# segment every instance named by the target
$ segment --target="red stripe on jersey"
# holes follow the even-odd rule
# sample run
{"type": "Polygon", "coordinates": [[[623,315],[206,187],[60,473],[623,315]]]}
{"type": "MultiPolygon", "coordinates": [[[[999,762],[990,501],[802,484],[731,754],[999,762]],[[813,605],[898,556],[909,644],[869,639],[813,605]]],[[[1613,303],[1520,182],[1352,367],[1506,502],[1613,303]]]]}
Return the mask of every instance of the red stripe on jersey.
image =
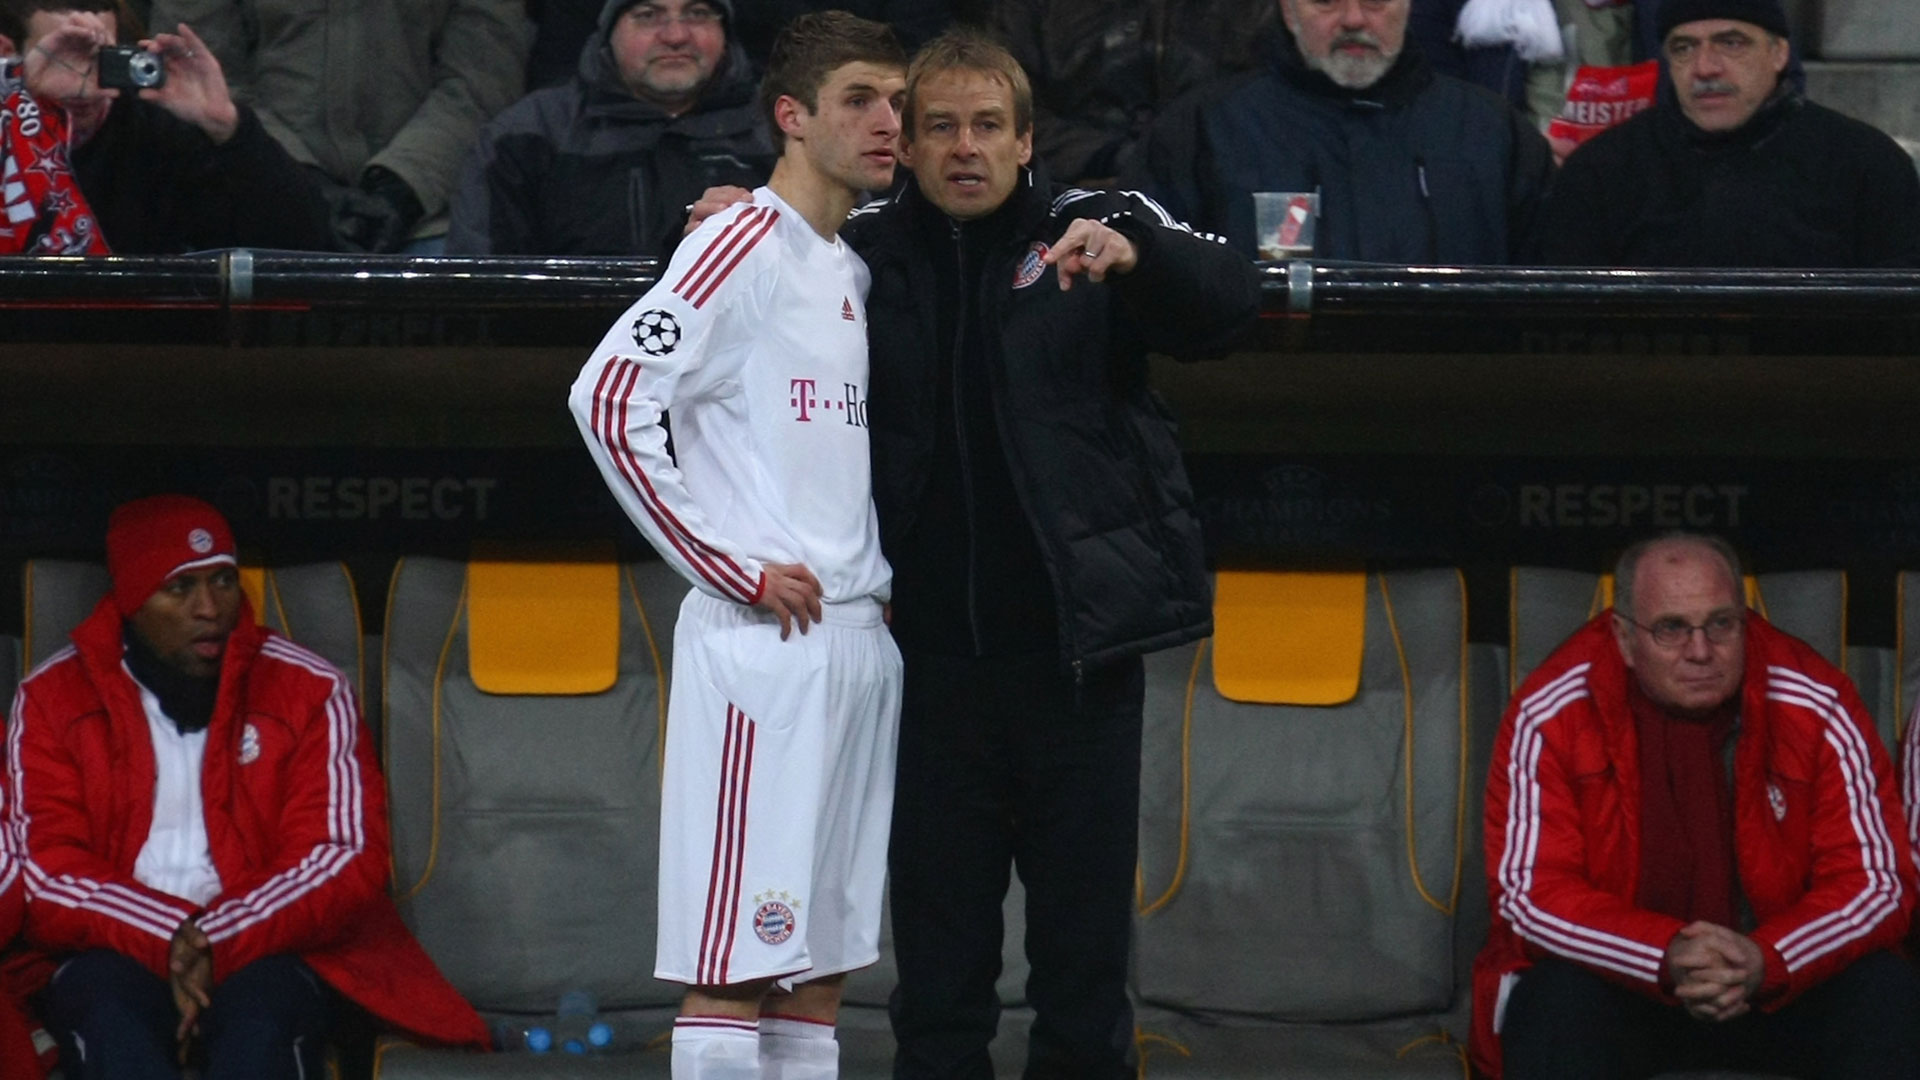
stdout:
{"type": "Polygon", "coordinates": [[[746,732],[739,791],[736,807],[738,843],[734,869],[735,878],[730,901],[730,917],[725,926],[726,940],[721,960],[720,981],[724,985],[728,976],[735,935],[740,921],[738,917],[740,891],[746,843],[747,814],[756,726],[754,722],[743,713],[738,713],[746,732]]]}
{"type": "Polygon", "coordinates": [[[735,234],[748,228],[763,208],[751,207],[726,225],[719,234],[703,251],[694,264],[671,291],[678,295],[684,295],[691,281],[719,259],[724,251],[730,249],[731,242],[737,238],[735,234]]]}
{"type": "MultiPolygon", "coordinates": [[[[596,412],[600,413],[599,437],[623,478],[666,539],[699,574],[729,598],[749,604],[756,602],[762,585],[757,579],[748,584],[749,578],[732,559],[695,536],[670,510],[658,496],[626,436],[628,397],[641,372],[638,364],[618,356],[609,359],[608,369],[618,368],[605,411],[599,410],[601,390],[596,391],[596,412]],[[612,407],[618,401],[618,412],[612,407]]],[[[602,386],[607,382],[603,372],[602,386]]]]}
{"type": "Polygon", "coordinates": [[[705,915],[696,968],[696,980],[703,984],[712,984],[707,972],[715,938],[714,928],[719,919],[721,881],[727,825],[731,817],[728,797],[731,789],[732,771],[726,766],[733,753],[735,738],[734,710],[730,703],[727,710],[727,725],[723,742],[721,779],[717,787],[715,818],[715,832],[705,915]]]}
{"type": "Polygon", "coordinates": [[[763,221],[720,271],[691,302],[696,309],[701,308],[739,263],[770,230],[779,217],[779,212],[770,210],[763,221]]]}

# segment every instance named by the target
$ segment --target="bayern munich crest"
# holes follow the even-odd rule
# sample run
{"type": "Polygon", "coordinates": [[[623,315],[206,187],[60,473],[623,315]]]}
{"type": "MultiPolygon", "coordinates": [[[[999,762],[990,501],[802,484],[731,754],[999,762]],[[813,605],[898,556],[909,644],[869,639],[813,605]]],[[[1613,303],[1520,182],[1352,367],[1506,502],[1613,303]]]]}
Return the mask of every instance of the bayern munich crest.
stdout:
{"type": "Polygon", "coordinates": [[[1783,820],[1787,812],[1787,804],[1782,790],[1775,783],[1768,783],[1766,790],[1770,807],[1777,821],[1783,820]]]}
{"type": "Polygon", "coordinates": [[[1014,283],[1016,289],[1029,286],[1040,280],[1045,271],[1044,259],[1051,249],[1046,243],[1036,241],[1031,246],[1017,268],[1014,283]]]}
{"type": "Polygon", "coordinates": [[[209,531],[203,528],[196,528],[190,531],[187,539],[189,548],[197,554],[206,554],[212,550],[214,544],[212,536],[209,531]]]}
{"type": "Polygon", "coordinates": [[[239,763],[243,765],[251,764],[260,757],[261,749],[259,734],[255,726],[251,722],[244,725],[238,757],[239,763]]]}
{"type": "Polygon", "coordinates": [[[769,945],[780,945],[792,936],[796,921],[792,908],[782,901],[771,900],[763,903],[756,909],[753,920],[754,932],[759,939],[769,945]]]}

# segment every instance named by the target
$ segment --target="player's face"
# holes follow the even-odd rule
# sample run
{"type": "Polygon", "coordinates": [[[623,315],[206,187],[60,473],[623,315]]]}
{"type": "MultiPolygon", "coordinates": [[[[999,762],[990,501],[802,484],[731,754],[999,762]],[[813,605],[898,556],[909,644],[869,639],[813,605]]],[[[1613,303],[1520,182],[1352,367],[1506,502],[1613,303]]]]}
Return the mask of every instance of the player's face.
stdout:
{"type": "Polygon", "coordinates": [[[236,626],[241,595],[237,571],[232,566],[217,566],[178,574],[161,585],[129,619],[132,628],[162,661],[186,674],[203,677],[218,674],[227,641],[236,626]]]}
{"type": "Polygon", "coordinates": [[[904,97],[905,74],[897,67],[856,61],[832,70],[816,94],[817,111],[809,112],[803,105],[796,110],[799,129],[797,134],[803,150],[816,172],[853,190],[881,191],[892,185],[900,126],[900,110],[904,97]]]}
{"type": "Polygon", "coordinates": [[[1785,39],[1776,37],[1757,25],[1735,20],[1713,19],[1683,23],[1670,31],[1663,45],[1676,94],[1684,115],[1703,131],[1731,131],[1745,124],[1773,92],[1791,53],[1785,39]]]}
{"type": "Polygon", "coordinates": [[[1744,615],[1742,592],[1722,559],[1712,549],[1696,543],[1677,541],[1650,548],[1641,559],[1633,579],[1632,617],[1641,627],[1615,615],[1614,624],[1617,644],[1633,677],[1650,700],[1680,715],[1699,715],[1716,709],[1738,694],[1744,672],[1745,634],[1737,631],[1726,641],[1715,643],[1700,629],[1687,630],[1684,642],[1670,646],[1660,645],[1647,628],[1669,621],[1698,628],[1719,617],[1744,615]]]}
{"type": "Polygon", "coordinates": [[[916,91],[914,136],[905,148],[904,159],[913,171],[922,194],[951,217],[962,220],[984,217],[1000,207],[1010,196],[1032,154],[1031,131],[1016,134],[1013,92],[1001,77],[987,72],[958,69],[933,74],[922,79],[916,91]]]}
{"type": "Polygon", "coordinates": [[[635,96],[676,112],[690,108],[713,75],[726,49],[725,31],[719,10],[703,0],[644,0],[619,15],[610,31],[609,44],[624,83],[635,96]]]}

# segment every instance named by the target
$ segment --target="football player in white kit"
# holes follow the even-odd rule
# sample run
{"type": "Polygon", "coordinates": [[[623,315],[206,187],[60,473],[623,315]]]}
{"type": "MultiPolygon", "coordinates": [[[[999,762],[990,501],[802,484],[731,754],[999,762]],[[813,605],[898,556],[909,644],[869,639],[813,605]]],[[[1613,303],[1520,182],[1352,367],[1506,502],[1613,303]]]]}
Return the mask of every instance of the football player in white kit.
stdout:
{"type": "Polygon", "coordinates": [[[593,457],[625,511],[663,556],[693,582],[676,630],[663,789],[656,977],[688,985],[673,1037],[672,1072],[680,1080],[822,1080],[838,1075],[834,1026],[844,974],[877,960],[900,693],[900,657],[881,618],[892,574],[880,550],[871,493],[866,420],[868,268],[836,235],[861,190],[882,190],[892,182],[906,59],[889,28],[836,11],[796,18],[777,39],[760,97],[784,147],[771,178],[752,202],[710,217],[682,243],[657,283],[609,331],[573,386],[569,403],[593,457]],[[661,420],[671,410],[673,450],[661,420]]]}

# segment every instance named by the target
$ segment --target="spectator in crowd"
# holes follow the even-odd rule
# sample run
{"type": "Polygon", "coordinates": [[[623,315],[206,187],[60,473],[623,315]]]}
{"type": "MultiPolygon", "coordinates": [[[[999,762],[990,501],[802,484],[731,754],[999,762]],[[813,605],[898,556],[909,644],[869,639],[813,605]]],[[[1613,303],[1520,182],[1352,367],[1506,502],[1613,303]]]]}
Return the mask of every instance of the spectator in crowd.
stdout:
{"type": "Polygon", "coordinates": [[[34,988],[68,1078],[177,1075],[175,1062],[197,1061],[206,1080],[322,1077],[326,1033],[344,998],[418,1038],[484,1046],[487,1030],[405,929],[387,890],[390,863],[383,782],[346,676],[316,655],[257,625],[239,586],[232,532],[212,506],[183,496],[156,496],[121,505],[110,518],[106,544],[112,591],[72,634],[72,645],[25,678],[16,694],[9,733],[9,801],[5,825],[25,864],[28,955],[8,963],[8,976],[34,988]]]}
{"type": "Polygon", "coordinates": [[[1549,35],[1556,59],[1560,42],[1551,0],[1412,0],[1407,33],[1409,42],[1435,71],[1487,88],[1517,108],[1525,110],[1529,59],[1521,52],[1535,52],[1529,32],[1549,35]]]}
{"type": "Polygon", "coordinates": [[[660,255],[672,247],[686,218],[685,207],[710,186],[756,187],[770,175],[774,156],[743,51],[728,39],[731,0],[606,0],[594,48],[582,53],[579,76],[565,86],[534,92],[500,115],[485,130],[455,198],[446,250],[454,254],[660,255]]]}
{"type": "Polygon", "coordinates": [[[229,72],[237,97],[256,106],[267,129],[297,161],[312,168],[330,207],[334,243],[345,251],[397,252],[418,234],[423,252],[438,246],[446,210],[462,167],[486,121],[520,96],[530,34],[522,0],[383,0],[377,3],[313,3],[308,0],[156,0],[152,9],[156,23],[186,22],[197,29],[229,72]]]}
{"type": "MultiPolygon", "coordinates": [[[[121,254],[162,254],[241,245],[289,248],[325,248],[327,233],[316,195],[302,171],[266,133],[255,111],[232,101],[220,65],[188,25],[141,44],[162,57],[167,71],[164,86],[131,91],[99,87],[96,54],[119,40],[114,0],[0,0],[0,48],[20,47],[27,89],[38,103],[57,102],[64,113],[71,170],[107,244],[121,254]]],[[[43,158],[55,167],[62,153],[52,150],[43,158]]]]}
{"type": "Polygon", "coordinates": [[[65,110],[44,104],[27,91],[20,73],[25,64],[44,65],[59,46],[34,52],[23,61],[17,56],[13,39],[0,32],[0,254],[35,254],[68,255],[106,254],[110,251],[87,202],[70,170],[65,110]]]}
{"type": "Polygon", "coordinates": [[[1198,523],[1169,418],[1147,384],[1147,352],[1200,356],[1251,324],[1260,300],[1253,266],[1225,245],[1196,236],[1142,195],[1062,190],[1031,170],[1034,104],[1026,75],[1008,51],[973,33],[953,32],[925,46],[909,70],[902,159],[915,175],[897,200],[857,212],[845,234],[873,271],[868,301],[874,494],[884,551],[894,570],[892,629],[906,662],[890,873],[899,984],[892,1001],[897,1078],[986,1075],[998,1012],[993,982],[1002,950],[1002,902],[1015,864],[1027,891],[1028,994],[1035,1010],[1027,1068],[1032,1076],[1132,1077],[1132,1025],[1126,982],[1133,891],[1145,653],[1209,633],[1211,606],[1198,523]]]}
{"type": "Polygon", "coordinates": [[[1542,209],[1537,239],[1540,261],[1560,265],[1684,267],[1920,267],[1920,183],[1911,160],[1887,134],[1809,101],[1785,73],[1789,61],[1788,24],[1777,0],[1665,0],[1661,9],[1667,74],[1654,107],[1591,139],[1569,157],[1542,209]]]}
{"type": "Polygon", "coordinates": [[[1406,41],[1411,0],[1278,0],[1284,26],[1267,37],[1267,66],[1196,92],[1157,121],[1142,159],[1128,181],[1159,197],[1174,216],[1218,233],[1250,256],[1257,252],[1253,192],[1321,192],[1315,257],[1405,263],[1502,264],[1521,250],[1552,167],[1545,141],[1515,110],[1486,90],[1434,72],[1406,41]]]}
{"type": "Polygon", "coordinates": [[[1053,177],[1084,186],[1110,186],[1131,164],[1155,117],[1179,95],[1222,73],[1245,70],[1257,63],[1259,30],[1274,17],[1273,0],[1000,0],[995,9],[995,28],[1032,79],[1035,101],[1035,153],[1053,177]]]}
{"type": "Polygon", "coordinates": [[[1475,966],[1473,1061],[1491,1077],[1581,1080],[1725,1068],[1804,1077],[1912,1078],[1920,1067],[1920,982],[1896,948],[1908,928],[1916,875],[1888,758],[1851,682],[1810,647],[1745,608],[1738,558],[1717,538],[1675,533],[1628,548],[1615,568],[1615,606],[1575,633],[1523,683],[1509,705],[1495,745],[1484,808],[1492,928],[1475,966]]]}

